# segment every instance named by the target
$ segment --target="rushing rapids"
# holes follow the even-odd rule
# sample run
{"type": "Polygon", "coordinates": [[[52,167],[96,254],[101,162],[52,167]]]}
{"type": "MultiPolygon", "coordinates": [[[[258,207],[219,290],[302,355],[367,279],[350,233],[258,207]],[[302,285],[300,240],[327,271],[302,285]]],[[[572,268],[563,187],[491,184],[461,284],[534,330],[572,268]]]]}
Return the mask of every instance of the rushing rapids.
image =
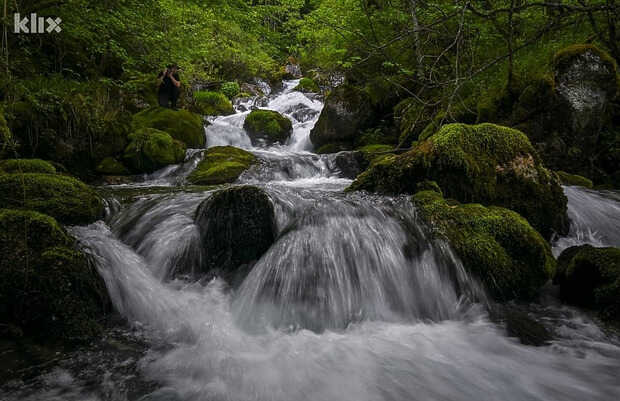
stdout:
{"type": "MultiPolygon", "coordinates": [[[[200,150],[190,150],[185,163],[159,171],[135,186],[130,203],[112,188],[106,220],[71,230],[94,259],[117,311],[130,325],[111,330],[100,344],[69,354],[53,366],[0,388],[0,398],[10,400],[325,400],[613,400],[619,395],[620,341],[576,310],[551,304],[532,308],[546,325],[554,326],[557,337],[549,346],[537,348],[522,345],[488,317],[484,290],[465,271],[446,243],[430,240],[426,228],[417,221],[415,209],[407,199],[341,192],[350,183],[334,165],[331,157],[312,154],[308,135],[322,107],[321,101],[292,90],[297,81],[288,81],[284,90],[259,104],[285,114],[294,121],[294,134],[286,145],[255,149],[241,128],[247,111],[216,119],[206,128],[207,146],[230,144],[248,149],[269,162],[242,175],[238,183],[250,183],[266,190],[275,207],[278,238],[238,287],[217,278],[186,280],[174,274],[181,264],[187,271],[197,269],[204,257],[194,216],[196,209],[213,191],[152,190],[156,186],[177,186],[200,160],[200,150]]],[[[555,240],[555,253],[573,244],[620,245],[620,199],[617,194],[566,187],[572,224],[569,236],[555,240]]],[[[257,99],[237,107],[246,111],[257,99]]]]}

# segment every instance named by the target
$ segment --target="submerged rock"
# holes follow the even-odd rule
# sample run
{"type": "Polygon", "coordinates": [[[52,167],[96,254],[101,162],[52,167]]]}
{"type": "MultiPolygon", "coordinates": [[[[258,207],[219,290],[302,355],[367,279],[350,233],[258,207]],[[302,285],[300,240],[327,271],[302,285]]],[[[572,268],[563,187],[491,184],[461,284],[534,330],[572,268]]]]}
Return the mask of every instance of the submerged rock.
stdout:
{"type": "Polygon", "coordinates": [[[560,285],[560,298],[569,303],[595,309],[600,312],[601,316],[607,319],[620,320],[620,249],[611,247],[603,248],[596,248],[589,245],[584,245],[567,248],[558,258],[558,269],[553,282],[560,285]]]}
{"type": "Polygon", "coordinates": [[[39,159],[9,159],[0,161],[0,172],[9,173],[37,173],[56,174],[56,168],[49,162],[39,159]]]}
{"type": "MultiPolygon", "coordinates": [[[[203,125],[203,120],[201,116],[190,112],[186,110],[176,110],[160,107],[152,107],[138,113],[133,116],[132,123],[133,132],[143,128],[153,128],[167,133],[174,139],[181,141],[191,148],[202,148],[205,144],[205,137],[203,125]]],[[[224,95],[223,96],[230,103],[224,95]]]]}
{"type": "Polygon", "coordinates": [[[52,174],[32,173],[21,174],[0,174],[0,208],[23,209],[33,210],[50,215],[63,224],[89,224],[103,216],[104,208],[103,203],[99,195],[91,188],[82,182],[72,177],[52,174]]]}
{"type": "Polygon", "coordinates": [[[235,275],[240,267],[248,264],[260,258],[274,242],[276,237],[276,225],[273,204],[265,191],[259,188],[251,186],[240,186],[218,191],[200,205],[196,214],[196,222],[200,229],[206,260],[205,267],[207,271],[213,270],[225,276],[235,275]]]}
{"type": "MultiPolygon", "coordinates": [[[[413,198],[420,217],[435,230],[436,235],[446,238],[469,272],[480,279],[493,297],[498,300],[521,299],[531,299],[536,295],[540,287],[551,278],[555,270],[555,262],[549,245],[539,233],[523,218],[513,211],[495,206],[485,207],[479,204],[461,204],[444,199],[440,193],[431,190],[417,192],[413,198]]],[[[433,187],[426,182],[425,186],[433,187]]]]}
{"type": "Polygon", "coordinates": [[[139,173],[145,172],[149,173],[168,165],[181,163],[185,157],[186,146],[183,142],[173,139],[168,133],[152,128],[142,128],[137,130],[128,136],[129,144],[125,150],[124,156],[124,160],[127,164],[134,172],[139,173]]]}
{"type": "Polygon", "coordinates": [[[234,182],[245,171],[252,165],[257,162],[257,158],[252,154],[244,150],[230,146],[220,146],[210,148],[206,151],[202,160],[191,174],[187,178],[190,183],[197,185],[216,185],[234,182]]]}
{"type": "Polygon", "coordinates": [[[479,202],[485,204],[502,206],[516,211],[524,217],[546,238],[550,238],[553,232],[564,234],[568,231],[567,201],[556,175],[544,167],[526,136],[517,130],[491,124],[470,125],[462,124],[450,124],[443,127],[428,139],[417,143],[412,150],[401,155],[390,155],[371,165],[369,169],[358,177],[348,190],[364,190],[395,194],[416,192],[418,183],[427,180],[436,181],[445,195],[463,202],[479,202]]]}
{"type": "Polygon", "coordinates": [[[1,326],[9,326],[13,337],[25,336],[34,338],[41,342],[72,341],[86,341],[101,330],[99,322],[109,310],[109,300],[104,282],[84,254],[74,249],[74,241],[52,217],[31,211],[0,209],[0,225],[3,229],[0,233],[0,320],[1,326]]]}
{"type": "Polygon", "coordinates": [[[276,111],[268,110],[253,110],[246,118],[243,127],[247,132],[254,146],[261,143],[271,144],[276,143],[284,144],[292,134],[292,122],[287,118],[276,111]]]}

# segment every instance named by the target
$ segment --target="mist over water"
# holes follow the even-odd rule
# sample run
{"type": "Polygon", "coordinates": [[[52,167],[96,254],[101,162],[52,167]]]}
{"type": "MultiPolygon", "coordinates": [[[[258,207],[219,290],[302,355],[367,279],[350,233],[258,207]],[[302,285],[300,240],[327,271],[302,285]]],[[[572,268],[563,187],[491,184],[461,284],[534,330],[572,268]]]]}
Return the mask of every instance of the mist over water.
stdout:
{"type": "MultiPolygon", "coordinates": [[[[297,82],[287,81],[282,92],[269,98],[266,107],[292,115],[307,110],[294,121],[294,134],[287,144],[266,148],[253,148],[242,129],[245,112],[215,119],[207,129],[207,146],[230,144],[250,150],[267,162],[243,174],[238,183],[251,183],[265,189],[274,204],[278,234],[275,244],[255,263],[247,277],[236,288],[221,279],[188,280],[174,277],[179,268],[198,272],[203,256],[200,234],[193,218],[198,205],[214,191],[143,192],[127,202],[111,194],[106,221],[70,229],[96,262],[117,311],[130,323],[125,337],[143,343],[143,352],[114,359],[104,352],[79,351],[67,358],[67,362],[26,382],[0,390],[1,400],[120,400],[178,401],[219,400],[326,400],[376,401],[381,400],[615,400],[620,393],[620,342],[587,317],[569,307],[540,306],[542,323],[554,329],[557,339],[545,347],[524,346],[489,319],[486,311],[487,299],[476,279],[469,276],[445,242],[431,240],[408,199],[342,192],[349,183],[327,157],[312,154],[308,134],[323,104],[292,89],[297,82]],[[100,368],[91,377],[77,367],[85,354],[100,368]]],[[[593,241],[618,245],[618,195],[566,186],[572,223],[570,235],[555,242],[554,253],[571,244],[593,241]]],[[[181,181],[192,169],[182,167],[195,162],[192,158],[165,174],[169,186],[181,181]]]]}

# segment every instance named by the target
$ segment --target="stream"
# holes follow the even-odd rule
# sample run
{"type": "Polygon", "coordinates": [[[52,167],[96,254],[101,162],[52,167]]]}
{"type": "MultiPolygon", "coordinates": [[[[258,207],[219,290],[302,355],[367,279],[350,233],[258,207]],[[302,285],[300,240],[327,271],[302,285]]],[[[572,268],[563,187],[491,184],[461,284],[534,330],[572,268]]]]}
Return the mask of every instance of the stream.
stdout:
{"type": "MultiPolygon", "coordinates": [[[[266,190],[275,206],[278,238],[241,283],[234,285],[219,278],[192,281],[175,274],[181,265],[189,271],[204,258],[194,214],[199,204],[214,192],[182,187],[184,180],[200,160],[203,150],[191,149],[183,164],[165,168],[131,185],[108,186],[106,220],[70,229],[94,259],[116,309],[124,321],[109,328],[101,340],[57,358],[56,362],[0,386],[0,400],[186,401],[211,400],[329,401],[494,400],[617,400],[620,396],[620,338],[589,314],[558,303],[552,295],[527,310],[555,333],[555,339],[543,348],[523,345],[489,317],[485,292],[474,278],[470,277],[446,243],[431,239],[408,198],[342,192],[351,182],[334,164],[334,155],[314,155],[309,134],[323,106],[320,98],[293,91],[298,81],[285,81],[283,89],[266,99],[250,99],[236,104],[237,114],[212,119],[206,128],[207,146],[231,145],[247,149],[265,161],[244,173],[236,184],[253,184],[266,190]],[[293,134],[286,144],[254,149],[241,126],[250,109],[257,106],[281,112],[293,121],[293,134]]],[[[572,225],[568,236],[553,240],[554,255],[573,244],[620,245],[620,193],[565,186],[572,225]]]]}

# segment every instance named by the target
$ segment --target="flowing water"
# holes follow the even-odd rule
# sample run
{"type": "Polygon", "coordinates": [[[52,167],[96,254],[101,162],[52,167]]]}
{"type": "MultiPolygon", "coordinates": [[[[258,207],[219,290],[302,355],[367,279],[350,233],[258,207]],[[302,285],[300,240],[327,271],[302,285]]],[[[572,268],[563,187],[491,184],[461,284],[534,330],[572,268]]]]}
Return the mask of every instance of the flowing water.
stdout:
{"type": "MultiPolygon", "coordinates": [[[[238,114],[212,120],[206,131],[208,146],[231,144],[250,150],[265,161],[241,176],[239,182],[263,187],[275,205],[278,238],[237,287],[218,278],[195,278],[204,257],[194,213],[200,203],[214,192],[182,189],[178,187],[200,158],[201,150],[190,150],[186,163],[164,169],[132,186],[131,196],[117,188],[110,188],[106,221],[70,229],[95,260],[117,312],[129,323],[110,329],[101,341],[66,355],[40,372],[11,381],[0,388],[1,400],[139,400],[148,401],[249,400],[369,400],[616,400],[620,394],[620,342],[592,319],[574,309],[550,304],[532,308],[544,325],[553,329],[556,338],[546,347],[524,346],[488,317],[486,293],[466,272],[445,242],[431,240],[407,198],[342,193],[349,182],[333,163],[333,156],[313,155],[308,135],[323,106],[319,99],[292,90],[297,81],[288,81],[282,92],[267,99],[252,99],[238,105],[238,114]],[[242,127],[247,110],[257,105],[282,112],[294,122],[294,134],[288,143],[267,148],[253,148],[242,127]],[[153,190],[164,185],[170,190],[153,190]]],[[[573,244],[584,243],[620,245],[617,222],[620,200],[617,194],[566,187],[572,224],[570,236],[555,241],[554,252],[573,244]]]]}

